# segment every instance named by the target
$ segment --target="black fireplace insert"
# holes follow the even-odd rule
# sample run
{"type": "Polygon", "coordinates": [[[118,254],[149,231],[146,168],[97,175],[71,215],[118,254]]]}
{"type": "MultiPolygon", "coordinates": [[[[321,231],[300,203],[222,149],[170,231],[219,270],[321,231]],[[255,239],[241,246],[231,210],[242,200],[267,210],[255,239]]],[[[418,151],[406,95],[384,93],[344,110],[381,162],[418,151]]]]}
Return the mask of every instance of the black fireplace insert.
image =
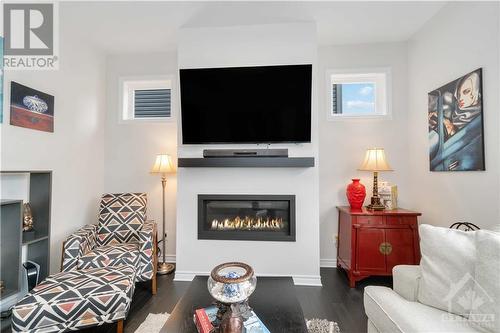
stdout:
{"type": "Polygon", "coordinates": [[[295,241],[295,195],[215,195],[199,194],[198,199],[198,239],[239,240],[268,241],[295,241]]]}

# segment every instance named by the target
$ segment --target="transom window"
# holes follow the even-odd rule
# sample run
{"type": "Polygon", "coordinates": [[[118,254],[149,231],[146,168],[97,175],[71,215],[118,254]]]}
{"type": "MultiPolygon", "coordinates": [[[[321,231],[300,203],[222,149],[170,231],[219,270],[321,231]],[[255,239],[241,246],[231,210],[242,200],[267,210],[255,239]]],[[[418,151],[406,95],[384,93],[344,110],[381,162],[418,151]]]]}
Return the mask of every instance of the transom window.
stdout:
{"type": "Polygon", "coordinates": [[[346,118],[363,118],[386,117],[390,115],[389,100],[388,95],[390,78],[388,69],[377,70],[364,72],[357,71],[341,72],[329,71],[327,75],[328,97],[328,119],[332,120],[346,118]]]}
{"type": "Polygon", "coordinates": [[[168,79],[121,79],[120,83],[122,95],[121,97],[122,103],[121,121],[164,121],[172,118],[172,82],[168,79]]]}

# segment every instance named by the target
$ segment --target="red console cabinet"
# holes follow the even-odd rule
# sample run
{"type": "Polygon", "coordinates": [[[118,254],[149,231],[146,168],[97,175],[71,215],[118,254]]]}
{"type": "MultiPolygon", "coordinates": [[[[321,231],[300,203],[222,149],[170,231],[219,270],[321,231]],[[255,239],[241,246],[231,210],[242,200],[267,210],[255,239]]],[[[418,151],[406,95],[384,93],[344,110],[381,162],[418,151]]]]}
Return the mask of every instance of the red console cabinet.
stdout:
{"type": "Polygon", "coordinates": [[[379,275],[388,276],[392,275],[392,267],[401,264],[419,264],[420,254],[417,217],[422,214],[403,209],[379,211],[371,211],[364,208],[357,210],[353,210],[348,206],[337,207],[339,214],[337,252],[337,266],[346,270],[350,287],[355,287],[355,282],[372,275],[379,275]]]}

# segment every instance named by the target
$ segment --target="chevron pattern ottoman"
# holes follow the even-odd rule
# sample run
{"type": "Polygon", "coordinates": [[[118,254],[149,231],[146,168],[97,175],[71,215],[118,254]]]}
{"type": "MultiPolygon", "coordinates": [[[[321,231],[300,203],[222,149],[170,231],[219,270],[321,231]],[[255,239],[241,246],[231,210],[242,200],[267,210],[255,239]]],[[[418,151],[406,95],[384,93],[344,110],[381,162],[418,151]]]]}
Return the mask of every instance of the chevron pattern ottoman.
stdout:
{"type": "Polygon", "coordinates": [[[117,332],[123,332],[123,321],[126,317],[129,310],[133,295],[136,276],[136,268],[132,265],[117,266],[83,270],[74,270],[51,275],[38,285],[12,309],[12,331],[17,332],[33,332],[42,333],[72,331],[108,323],[118,322],[117,332]]]}

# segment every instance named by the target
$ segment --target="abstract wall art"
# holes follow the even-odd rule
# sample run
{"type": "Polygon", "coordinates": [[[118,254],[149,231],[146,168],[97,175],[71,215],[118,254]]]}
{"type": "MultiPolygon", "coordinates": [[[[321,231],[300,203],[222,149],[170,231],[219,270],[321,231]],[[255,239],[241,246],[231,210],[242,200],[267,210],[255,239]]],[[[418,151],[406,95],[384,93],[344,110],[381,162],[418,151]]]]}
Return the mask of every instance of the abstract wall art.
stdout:
{"type": "Polygon", "coordinates": [[[48,132],[54,132],[54,96],[42,92],[28,87],[12,81],[11,84],[11,98],[10,121],[11,125],[23,127],[48,132]]]}
{"type": "Polygon", "coordinates": [[[430,149],[429,149],[430,171],[481,171],[485,170],[482,89],[482,69],[478,69],[428,93],[428,129],[430,149]]]}

